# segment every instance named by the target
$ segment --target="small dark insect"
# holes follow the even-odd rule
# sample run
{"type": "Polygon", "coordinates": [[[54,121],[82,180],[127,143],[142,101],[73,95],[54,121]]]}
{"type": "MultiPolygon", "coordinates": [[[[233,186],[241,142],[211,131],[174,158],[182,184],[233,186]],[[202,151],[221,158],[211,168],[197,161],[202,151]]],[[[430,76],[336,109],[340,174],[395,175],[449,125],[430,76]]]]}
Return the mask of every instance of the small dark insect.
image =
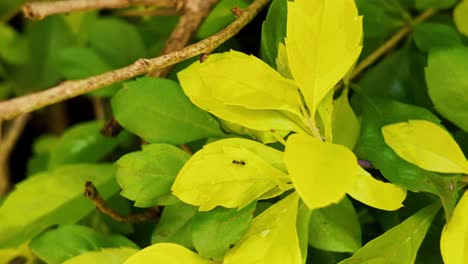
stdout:
{"type": "Polygon", "coordinates": [[[241,160],[233,160],[232,163],[233,164],[237,165],[242,166],[246,165],[245,161],[241,160]]]}

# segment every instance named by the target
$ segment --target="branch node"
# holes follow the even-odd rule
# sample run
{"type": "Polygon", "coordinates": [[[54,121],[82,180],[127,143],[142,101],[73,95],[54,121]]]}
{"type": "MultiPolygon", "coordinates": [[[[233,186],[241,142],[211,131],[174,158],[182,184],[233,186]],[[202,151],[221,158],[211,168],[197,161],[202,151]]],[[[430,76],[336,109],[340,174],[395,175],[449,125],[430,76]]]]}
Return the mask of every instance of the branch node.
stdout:
{"type": "Polygon", "coordinates": [[[243,10],[238,7],[233,7],[231,10],[231,11],[237,18],[241,17],[244,13],[244,10],[243,10]]]}
{"type": "Polygon", "coordinates": [[[105,125],[101,130],[100,132],[103,136],[107,137],[111,137],[113,138],[119,135],[123,128],[120,124],[115,118],[116,117],[112,117],[105,125]]]}
{"type": "Polygon", "coordinates": [[[201,55],[200,53],[199,59],[200,63],[202,63],[208,59],[209,55],[208,53],[202,53],[201,55]]]}

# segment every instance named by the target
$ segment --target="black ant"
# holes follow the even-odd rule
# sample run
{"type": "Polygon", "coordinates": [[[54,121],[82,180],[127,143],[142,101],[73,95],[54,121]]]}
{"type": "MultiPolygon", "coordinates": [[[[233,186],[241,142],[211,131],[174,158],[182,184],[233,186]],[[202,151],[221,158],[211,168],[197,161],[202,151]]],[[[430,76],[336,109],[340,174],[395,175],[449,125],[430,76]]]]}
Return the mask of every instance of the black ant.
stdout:
{"type": "Polygon", "coordinates": [[[232,163],[233,164],[237,165],[242,166],[246,165],[245,161],[241,160],[233,160],[232,163]]]}

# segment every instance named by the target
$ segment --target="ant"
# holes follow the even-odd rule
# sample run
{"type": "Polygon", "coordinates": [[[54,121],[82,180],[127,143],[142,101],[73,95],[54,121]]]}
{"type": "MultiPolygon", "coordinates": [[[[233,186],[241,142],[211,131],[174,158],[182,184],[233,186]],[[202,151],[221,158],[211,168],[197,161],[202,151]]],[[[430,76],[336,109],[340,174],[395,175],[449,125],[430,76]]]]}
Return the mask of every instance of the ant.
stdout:
{"type": "Polygon", "coordinates": [[[245,161],[241,160],[233,160],[232,163],[233,164],[237,165],[242,166],[246,165],[245,161]]]}

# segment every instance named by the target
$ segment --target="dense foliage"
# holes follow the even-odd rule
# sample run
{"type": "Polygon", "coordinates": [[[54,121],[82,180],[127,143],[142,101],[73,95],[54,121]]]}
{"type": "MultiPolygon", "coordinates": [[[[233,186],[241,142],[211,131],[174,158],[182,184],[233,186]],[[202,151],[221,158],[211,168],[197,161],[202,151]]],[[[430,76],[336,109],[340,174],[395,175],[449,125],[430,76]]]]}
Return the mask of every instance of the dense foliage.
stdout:
{"type": "MultiPolygon", "coordinates": [[[[468,51],[468,0],[294,0],[273,0],[263,18],[258,54],[244,54],[246,37],[233,38],[203,60],[193,59],[178,63],[167,78],[142,77],[114,84],[86,95],[90,99],[110,104],[112,114],[125,131],[112,138],[100,134],[104,121],[91,120],[74,124],[59,135],[43,134],[35,139],[25,178],[18,182],[10,193],[0,200],[0,263],[7,263],[142,263],[223,263],[227,264],[258,263],[278,264],[425,263],[468,264],[468,196],[465,191],[468,180],[468,51]],[[155,207],[162,209],[160,217],[143,224],[119,222],[105,214],[83,195],[86,182],[92,182],[107,205],[122,215],[136,214],[155,207]],[[371,65],[364,65],[380,46],[386,55],[371,65]],[[386,42],[403,31],[406,37],[399,43],[386,42]],[[359,72],[354,71],[362,65],[369,68],[359,72]]],[[[0,99],[4,100],[49,87],[64,80],[84,78],[125,66],[140,58],[151,57],[159,53],[177,21],[177,16],[122,18],[118,12],[86,12],[52,16],[38,22],[9,19],[23,1],[0,2],[0,17],[10,17],[0,24],[0,99]]],[[[212,11],[194,37],[199,41],[213,34],[235,20],[231,7],[246,8],[252,0],[222,0],[212,11]]]]}

